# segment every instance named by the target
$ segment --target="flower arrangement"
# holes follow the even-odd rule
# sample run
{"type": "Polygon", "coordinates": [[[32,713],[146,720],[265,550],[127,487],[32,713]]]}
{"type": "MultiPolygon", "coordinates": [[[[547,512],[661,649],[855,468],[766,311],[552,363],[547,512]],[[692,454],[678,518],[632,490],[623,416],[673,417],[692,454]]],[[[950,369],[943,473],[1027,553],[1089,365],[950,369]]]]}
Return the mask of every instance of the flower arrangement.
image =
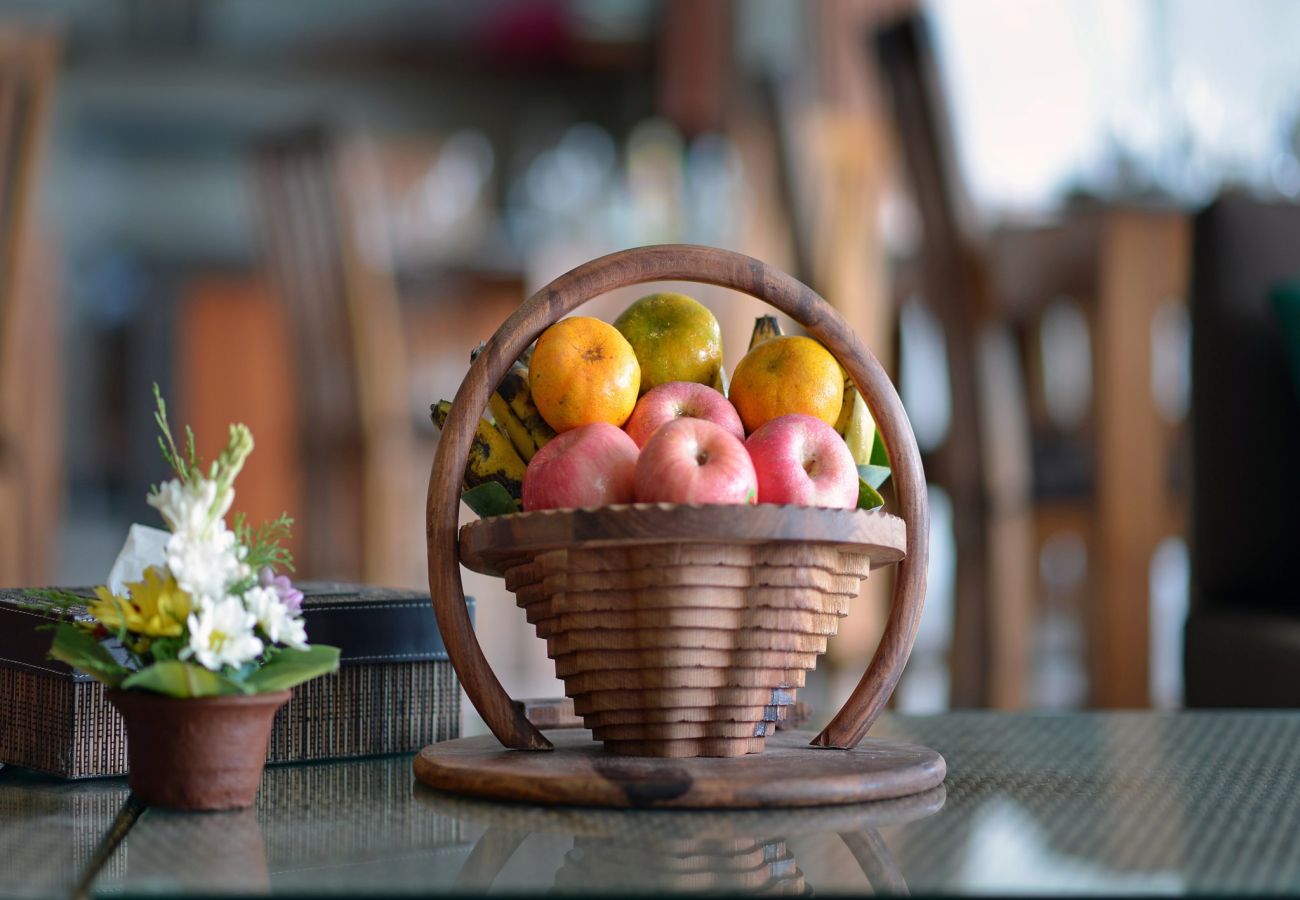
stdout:
{"type": "Polygon", "coordinates": [[[159,512],[169,532],[159,532],[151,563],[143,566],[141,576],[115,591],[109,586],[95,587],[93,600],[66,591],[32,591],[37,607],[61,614],[49,655],[118,690],[150,692],[177,699],[278,692],[338,668],[338,648],[309,644],[302,617],[302,595],[281,571],[294,571],[290,552],[282,544],[290,535],[292,521],[287,514],[253,529],[238,514],[229,528],[225,520],[234,499],[234,482],[254,446],[251,431],[243,424],[230,425],[228,443],[206,470],[196,454],[193,431],[187,427],[184,451],[177,449],[167,418],[166,403],[154,385],[160,450],[176,476],[152,488],[146,502],[159,512]],[[88,606],[88,617],[70,614],[88,606]]]}

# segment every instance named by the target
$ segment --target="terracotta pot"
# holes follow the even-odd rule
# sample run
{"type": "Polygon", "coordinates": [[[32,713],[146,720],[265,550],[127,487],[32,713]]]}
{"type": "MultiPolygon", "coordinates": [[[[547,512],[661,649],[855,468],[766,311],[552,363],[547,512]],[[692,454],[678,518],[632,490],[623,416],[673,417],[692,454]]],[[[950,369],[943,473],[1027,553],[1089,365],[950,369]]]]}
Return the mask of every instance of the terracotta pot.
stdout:
{"type": "Polygon", "coordinates": [[[109,691],[107,696],[122,715],[127,729],[128,783],[134,795],[145,805],[186,810],[218,810],[251,807],[259,789],[275,712],[289,700],[292,692],[284,691],[263,694],[177,699],[141,691],[109,691]]]}

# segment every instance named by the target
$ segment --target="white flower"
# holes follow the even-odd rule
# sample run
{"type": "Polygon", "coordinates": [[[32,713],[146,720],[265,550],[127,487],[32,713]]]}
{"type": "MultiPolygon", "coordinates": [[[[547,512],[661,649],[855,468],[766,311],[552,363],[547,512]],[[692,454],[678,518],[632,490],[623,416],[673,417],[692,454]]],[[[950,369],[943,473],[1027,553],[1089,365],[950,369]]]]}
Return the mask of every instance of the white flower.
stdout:
{"type": "Polygon", "coordinates": [[[247,550],[239,544],[235,534],[226,528],[224,522],[219,520],[204,534],[177,532],[170,537],[166,546],[166,563],[180,587],[202,603],[225,596],[231,586],[251,575],[251,568],[242,560],[247,550]]]}
{"type": "Polygon", "coordinates": [[[199,478],[186,484],[177,479],[173,479],[158,486],[146,499],[148,504],[157,509],[173,532],[196,537],[205,534],[214,523],[223,519],[233,500],[234,490],[227,490],[222,498],[217,496],[218,485],[209,479],[199,478]]]}
{"type": "Polygon", "coordinates": [[[220,493],[216,481],[198,477],[186,484],[175,478],[163,483],[148,496],[147,502],[159,512],[173,532],[166,542],[166,564],[179,585],[202,605],[225,595],[233,584],[250,576],[252,570],[242,561],[246,550],[239,545],[236,535],[228,530],[223,518],[233,501],[233,488],[220,493]]]}
{"type": "Polygon", "coordinates": [[[202,666],[217,672],[224,666],[238,667],[258,656],[263,651],[263,642],[252,632],[257,620],[245,607],[239,597],[226,596],[218,601],[208,603],[188,617],[189,645],[181,654],[182,658],[194,657],[202,666]]]}
{"type": "Polygon", "coordinates": [[[272,643],[284,644],[297,649],[307,649],[306,627],[301,619],[294,616],[283,602],[278,592],[272,587],[254,586],[244,593],[243,599],[250,613],[255,617],[257,625],[272,643]]]}

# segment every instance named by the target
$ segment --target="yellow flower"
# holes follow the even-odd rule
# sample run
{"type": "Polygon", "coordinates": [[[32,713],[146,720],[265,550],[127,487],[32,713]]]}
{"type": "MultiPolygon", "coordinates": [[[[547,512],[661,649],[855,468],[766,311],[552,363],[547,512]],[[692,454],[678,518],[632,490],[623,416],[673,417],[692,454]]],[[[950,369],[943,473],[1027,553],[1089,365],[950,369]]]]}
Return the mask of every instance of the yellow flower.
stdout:
{"type": "Polygon", "coordinates": [[[128,583],[129,599],[115,595],[104,586],[94,589],[98,601],[90,606],[90,613],[105,626],[115,631],[124,626],[131,632],[156,637],[175,637],[181,635],[193,605],[189,594],[179,588],[173,576],[156,567],[151,567],[145,571],[144,581],[128,583]]]}

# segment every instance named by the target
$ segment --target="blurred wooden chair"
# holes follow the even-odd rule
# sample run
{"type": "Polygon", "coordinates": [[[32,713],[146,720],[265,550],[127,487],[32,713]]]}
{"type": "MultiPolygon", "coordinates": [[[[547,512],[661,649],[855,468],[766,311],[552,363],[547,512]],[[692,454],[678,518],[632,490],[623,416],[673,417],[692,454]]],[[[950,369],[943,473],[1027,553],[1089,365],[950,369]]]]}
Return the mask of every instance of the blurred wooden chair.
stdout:
{"type": "Polygon", "coordinates": [[[264,144],[257,157],[258,186],[270,266],[288,315],[298,378],[304,494],[301,522],[302,569],[314,578],[362,579],[371,582],[393,581],[393,573],[404,570],[405,533],[420,524],[402,519],[403,500],[414,488],[407,482],[412,446],[404,340],[393,272],[372,252],[362,253],[357,210],[376,189],[364,141],[337,141],[319,129],[264,144]]]}
{"type": "Polygon", "coordinates": [[[60,349],[53,261],[41,231],[37,202],[50,103],[60,45],[56,33],[6,25],[0,28],[0,510],[0,581],[10,586],[48,583],[61,506],[63,414],[60,349]]]}
{"type": "Polygon", "coordinates": [[[1183,213],[1098,208],[1071,212],[1055,225],[983,233],[973,224],[956,169],[926,27],[914,15],[874,35],[874,49],[889,86],[899,140],[924,233],[918,259],[900,272],[899,291],[920,294],[942,325],[948,361],[952,416],[946,440],[926,466],[952,497],[957,564],[951,668],[953,706],[1025,706],[1034,622],[1039,601],[1038,566],[1042,544],[1055,533],[1072,531],[1085,537],[1088,572],[1083,615],[1090,703],[1102,707],[1149,706],[1149,575],[1152,555],[1162,538],[1185,532],[1185,487],[1178,479],[1186,443],[1182,426],[1162,420],[1152,393],[1152,322],[1167,305],[1184,303],[1189,265],[1189,227],[1183,213]],[[1079,428],[1066,433],[1044,421],[1042,387],[1045,361],[1035,349],[1045,308],[1059,297],[1071,297],[1084,312],[1091,351],[1090,408],[1079,428]],[[1050,455],[1059,447],[1074,455],[1075,484],[1052,485],[1050,455]]]}

